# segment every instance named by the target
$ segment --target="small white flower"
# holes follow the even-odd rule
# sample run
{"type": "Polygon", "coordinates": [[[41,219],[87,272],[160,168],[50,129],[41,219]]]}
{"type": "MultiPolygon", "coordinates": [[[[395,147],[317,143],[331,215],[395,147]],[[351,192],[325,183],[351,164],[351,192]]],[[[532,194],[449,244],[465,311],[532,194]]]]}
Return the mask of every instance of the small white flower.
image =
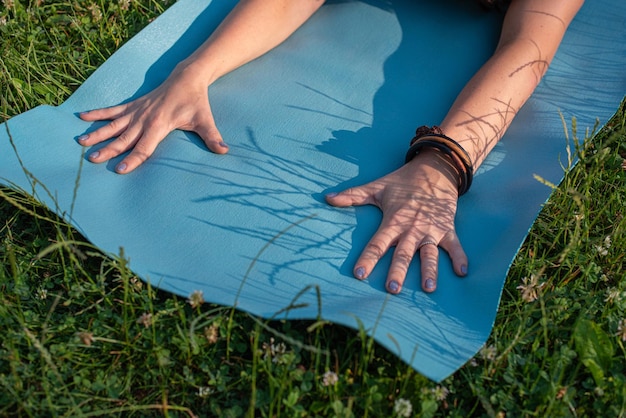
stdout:
{"type": "Polygon", "coordinates": [[[143,325],[145,328],[149,328],[152,324],[153,323],[152,318],[152,314],[150,313],[144,312],[136,321],[136,323],[139,324],[143,325]]]}
{"type": "Polygon", "coordinates": [[[538,299],[538,293],[544,286],[546,282],[539,284],[538,282],[539,278],[532,273],[530,278],[526,277],[522,278],[522,284],[516,287],[520,291],[522,295],[522,299],[527,302],[532,302],[538,299]]]}
{"type": "Polygon", "coordinates": [[[264,354],[263,359],[265,360],[270,357],[271,357],[273,363],[281,363],[283,356],[286,352],[287,348],[285,344],[281,342],[275,345],[275,341],[273,337],[270,338],[270,343],[263,343],[262,347],[264,354]]]}
{"type": "Polygon", "coordinates": [[[599,255],[604,256],[608,255],[608,250],[604,247],[600,245],[596,245],[595,248],[596,251],[599,255]]]}
{"type": "Polygon", "coordinates": [[[47,298],[48,294],[48,293],[47,289],[43,288],[39,288],[37,291],[37,295],[39,299],[43,300],[47,298]]]}
{"type": "Polygon", "coordinates": [[[446,388],[438,385],[433,390],[432,388],[432,392],[434,396],[437,401],[444,401],[447,397],[450,391],[446,388]]]}
{"type": "Polygon", "coordinates": [[[198,396],[204,398],[210,396],[215,391],[210,387],[199,387],[198,390],[198,396]]]}
{"type": "Polygon", "coordinates": [[[480,349],[479,354],[484,360],[493,361],[496,359],[497,354],[497,350],[495,346],[494,345],[490,345],[488,346],[484,346],[480,349]]]}
{"type": "Polygon", "coordinates": [[[333,386],[338,382],[338,378],[337,374],[331,371],[326,371],[323,376],[322,381],[323,386],[327,387],[329,386],[333,386]]]}
{"type": "Polygon", "coordinates": [[[626,341],[626,319],[622,319],[618,325],[617,334],[622,340],[622,341],[626,341]]]}
{"type": "Polygon", "coordinates": [[[611,238],[610,236],[607,236],[601,245],[595,245],[594,247],[596,251],[599,255],[604,256],[608,255],[608,251],[610,248],[612,243],[611,238]]]}
{"type": "Polygon", "coordinates": [[[191,307],[195,309],[196,308],[203,304],[204,302],[203,292],[200,290],[194,290],[196,291],[192,292],[188,300],[188,302],[191,306],[191,307]]]}
{"type": "Polygon", "coordinates": [[[129,9],[130,4],[130,0],[119,0],[119,6],[121,10],[125,10],[125,11],[129,9]]]}
{"type": "Polygon", "coordinates": [[[91,14],[94,21],[95,22],[97,22],[101,20],[103,16],[102,12],[98,6],[94,4],[87,7],[91,14]]]}
{"type": "Polygon", "coordinates": [[[607,295],[605,299],[603,300],[607,303],[611,303],[612,304],[616,302],[620,302],[621,301],[623,296],[623,292],[619,289],[614,287],[613,288],[607,289],[607,295]]]}
{"type": "Polygon", "coordinates": [[[407,418],[411,416],[412,412],[412,404],[408,399],[400,398],[395,401],[394,406],[394,412],[398,417],[407,418]]]}
{"type": "Polygon", "coordinates": [[[219,327],[214,321],[209,327],[205,328],[204,333],[205,337],[209,343],[210,344],[216,344],[219,338],[219,327]]]}

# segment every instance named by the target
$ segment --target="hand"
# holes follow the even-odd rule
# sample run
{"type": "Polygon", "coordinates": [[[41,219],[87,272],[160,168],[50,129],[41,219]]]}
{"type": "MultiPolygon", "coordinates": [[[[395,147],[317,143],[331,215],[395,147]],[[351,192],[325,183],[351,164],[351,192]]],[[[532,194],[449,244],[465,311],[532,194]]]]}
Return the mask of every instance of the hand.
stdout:
{"type": "Polygon", "coordinates": [[[437,151],[427,149],[418,154],[414,159],[397,170],[366,185],[349,189],[337,194],[330,194],[325,198],[329,204],[339,207],[356,206],[369,204],[377,206],[383,213],[383,218],[378,229],[361,254],[354,268],[354,276],[359,279],[366,279],[380,259],[392,246],[396,246],[386,281],[386,287],[389,292],[396,294],[400,292],[406,277],[407,271],[415,253],[419,251],[421,263],[421,280],[423,291],[432,292],[437,288],[439,246],[447,251],[452,261],[455,273],[461,277],[467,274],[467,257],[455,232],[454,221],[457,207],[458,191],[457,174],[449,157],[437,151]]]}
{"type": "Polygon", "coordinates": [[[228,152],[228,146],[224,143],[213,118],[208,97],[208,85],[201,72],[180,64],[163,84],[143,97],[122,105],[81,113],[80,118],[86,121],[111,120],[109,124],[78,138],[80,145],[92,146],[112,138],[117,137],[101,149],[90,154],[88,158],[91,162],[98,163],[105,162],[126,152],[131,151],[115,168],[116,172],[122,174],[131,172],[151,156],[160,142],[174,129],[180,129],[197,133],[203,140],[208,148],[215,153],[222,154],[228,152]]]}

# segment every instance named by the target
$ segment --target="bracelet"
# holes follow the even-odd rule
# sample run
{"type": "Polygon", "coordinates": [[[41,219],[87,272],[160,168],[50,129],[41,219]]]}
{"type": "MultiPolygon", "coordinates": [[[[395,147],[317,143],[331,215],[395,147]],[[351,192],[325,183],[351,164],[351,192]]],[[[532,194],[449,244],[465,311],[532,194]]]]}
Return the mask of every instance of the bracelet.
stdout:
{"type": "Polygon", "coordinates": [[[405,163],[409,162],[420,152],[422,148],[434,148],[439,150],[450,156],[455,165],[459,175],[458,193],[460,197],[469,190],[473,180],[473,165],[470,157],[466,150],[458,143],[449,137],[443,134],[440,128],[436,126],[430,128],[422,126],[416,130],[416,135],[411,141],[410,147],[405,158],[405,163]]]}

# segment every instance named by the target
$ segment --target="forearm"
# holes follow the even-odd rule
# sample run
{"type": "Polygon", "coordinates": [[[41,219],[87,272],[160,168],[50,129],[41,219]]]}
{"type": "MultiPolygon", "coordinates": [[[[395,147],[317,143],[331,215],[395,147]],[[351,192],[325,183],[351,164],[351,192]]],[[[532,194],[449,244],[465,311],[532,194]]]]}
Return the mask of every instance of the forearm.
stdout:
{"type": "Polygon", "coordinates": [[[177,71],[192,71],[208,85],[220,77],[262,55],[280,44],[294,32],[323,4],[324,0],[242,0],[233,10],[210,37],[189,57],[180,63],[177,67],[177,71]]]}
{"type": "Polygon", "coordinates": [[[512,3],[505,19],[500,42],[495,53],[463,89],[440,126],[445,134],[457,140],[468,152],[476,169],[482,163],[487,155],[503,135],[517,113],[533,92],[539,83],[555,53],[568,25],[582,4],[582,0],[519,0],[512,3]]]}

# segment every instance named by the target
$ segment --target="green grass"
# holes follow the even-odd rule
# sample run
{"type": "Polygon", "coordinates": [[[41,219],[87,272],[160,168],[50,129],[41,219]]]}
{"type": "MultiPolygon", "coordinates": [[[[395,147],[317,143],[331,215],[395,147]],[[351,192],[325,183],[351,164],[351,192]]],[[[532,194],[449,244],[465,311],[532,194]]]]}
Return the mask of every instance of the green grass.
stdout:
{"type": "MultiPolygon", "coordinates": [[[[626,243],[625,199],[626,102],[598,136],[578,139],[580,163],[568,173],[540,215],[509,274],[492,336],[480,354],[454,375],[438,385],[422,377],[376,344],[365,334],[328,323],[311,321],[269,322],[228,308],[204,304],[193,306],[187,300],[155,290],[138,280],[127,267],[123,255],[107,258],[77,233],[27,196],[0,187],[0,335],[0,416],[294,416],[385,417],[397,415],[409,401],[414,414],[422,416],[626,416],[626,313],[625,265],[626,243]]],[[[86,1],[3,1],[0,7],[0,118],[5,119],[40,104],[59,104],[120,45],[161,12],[169,3],[149,0],[125,2],[86,1]]]]}

